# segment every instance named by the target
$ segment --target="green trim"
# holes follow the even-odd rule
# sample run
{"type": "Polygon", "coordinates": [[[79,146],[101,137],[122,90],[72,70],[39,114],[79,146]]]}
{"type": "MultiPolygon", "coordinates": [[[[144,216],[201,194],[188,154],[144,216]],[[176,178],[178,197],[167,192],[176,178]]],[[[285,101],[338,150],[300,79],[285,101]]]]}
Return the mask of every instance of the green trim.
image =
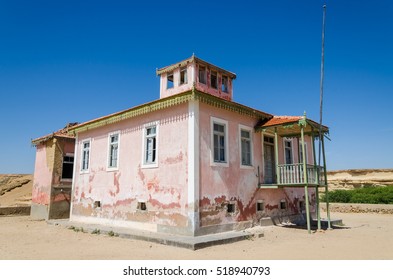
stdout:
{"type": "Polygon", "coordinates": [[[191,63],[196,63],[216,71],[222,73],[226,75],[230,78],[232,79],[236,79],[236,74],[219,67],[201,59],[196,57],[195,55],[194,55],[190,57],[177,63],[164,67],[156,70],[156,75],[162,75],[160,74],[171,72],[176,69],[179,68],[183,67],[191,63]]]}
{"type": "Polygon", "coordinates": [[[205,93],[200,92],[194,88],[189,91],[164,98],[148,103],[123,111],[86,122],[69,129],[68,133],[75,135],[78,133],[118,122],[139,116],[185,103],[192,100],[196,100],[209,105],[226,110],[234,112],[254,118],[263,119],[272,117],[272,115],[262,112],[240,104],[236,103],[205,93]]]}

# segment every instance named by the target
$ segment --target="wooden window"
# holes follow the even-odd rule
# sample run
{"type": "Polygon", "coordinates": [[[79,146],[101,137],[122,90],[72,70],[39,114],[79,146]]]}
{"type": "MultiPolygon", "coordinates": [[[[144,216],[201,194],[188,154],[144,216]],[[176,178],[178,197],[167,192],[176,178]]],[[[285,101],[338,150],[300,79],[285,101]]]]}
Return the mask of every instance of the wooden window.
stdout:
{"type": "Polygon", "coordinates": [[[67,155],[63,157],[62,174],[62,179],[72,179],[73,177],[74,155],[67,155]]]}
{"type": "Polygon", "coordinates": [[[245,166],[250,166],[252,165],[252,161],[251,156],[252,158],[251,147],[251,131],[242,129],[240,130],[241,144],[241,164],[245,166]]]}
{"type": "Polygon", "coordinates": [[[285,155],[285,163],[288,164],[293,164],[293,159],[292,144],[292,140],[285,139],[284,141],[285,155]]]}
{"type": "Polygon", "coordinates": [[[145,156],[144,163],[147,164],[152,164],[156,163],[157,143],[157,138],[156,140],[157,134],[157,128],[154,124],[154,126],[146,127],[145,130],[145,156]]]}
{"type": "Polygon", "coordinates": [[[173,73],[168,73],[167,76],[167,89],[170,89],[174,87],[174,77],[173,73]]]}
{"type": "Polygon", "coordinates": [[[226,162],[226,145],[225,141],[226,135],[226,129],[225,124],[215,123],[213,125],[213,131],[214,137],[213,135],[214,141],[214,161],[217,162],[226,162]]]}
{"type": "Polygon", "coordinates": [[[211,71],[210,76],[210,84],[211,88],[217,89],[217,72],[213,71],[211,71]]]}
{"type": "Polygon", "coordinates": [[[200,83],[205,84],[206,84],[206,68],[201,66],[199,66],[198,76],[199,80],[200,83]]]}
{"type": "Polygon", "coordinates": [[[119,134],[120,133],[117,132],[109,134],[109,138],[108,157],[108,168],[117,168],[118,166],[119,145],[119,134]]]}
{"type": "Polygon", "coordinates": [[[228,93],[228,77],[223,75],[221,81],[221,91],[225,93],[228,93]]]}
{"type": "Polygon", "coordinates": [[[179,83],[180,85],[187,84],[188,82],[187,72],[187,68],[184,68],[180,70],[180,79],[179,83]]]}
{"type": "Polygon", "coordinates": [[[86,140],[82,142],[82,148],[81,165],[81,171],[83,171],[87,172],[89,169],[90,148],[90,140],[86,140]]]}

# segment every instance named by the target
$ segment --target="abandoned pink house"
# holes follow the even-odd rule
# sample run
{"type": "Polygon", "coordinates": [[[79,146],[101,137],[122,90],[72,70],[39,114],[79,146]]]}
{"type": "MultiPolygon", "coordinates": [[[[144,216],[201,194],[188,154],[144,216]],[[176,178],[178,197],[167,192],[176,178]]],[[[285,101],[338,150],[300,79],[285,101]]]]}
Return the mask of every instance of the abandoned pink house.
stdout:
{"type": "MultiPolygon", "coordinates": [[[[68,127],[68,136],[56,135],[32,140],[37,147],[34,183],[32,216],[49,219],[58,217],[54,214],[67,207],[70,221],[91,223],[194,236],[246,228],[255,225],[273,222],[305,220],[309,223],[311,214],[318,212],[318,187],[326,187],[325,167],[316,166],[315,143],[320,128],[319,124],[303,116],[291,117],[274,115],[233,102],[233,81],[237,78],[235,74],[193,56],[187,59],[156,71],[160,79],[160,99],[110,115],[68,127]],[[72,176],[72,191],[67,193],[63,181],[68,182],[72,176]],[[58,168],[69,168],[68,164],[73,165],[73,174],[62,172],[58,168]],[[69,201],[68,207],[55,205],[60,202],[69,201]],[[47,162],[54,162],[54,168],[47,162]],[[70,201],[59,198],[69,197],[70,201]]],[[[328,133],[328,128],[322,125],[322,134],[328,133]]]]}

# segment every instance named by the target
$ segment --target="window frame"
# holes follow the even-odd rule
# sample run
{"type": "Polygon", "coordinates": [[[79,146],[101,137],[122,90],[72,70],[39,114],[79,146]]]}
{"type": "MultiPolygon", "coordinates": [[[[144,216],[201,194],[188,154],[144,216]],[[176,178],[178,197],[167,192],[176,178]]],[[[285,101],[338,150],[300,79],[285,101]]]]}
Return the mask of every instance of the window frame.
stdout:
{"type": "Polygon", "coordinates": [[[173,89],[175,85],[174,78],[174,72],[169,72],[168,74],[167,72],[166,81],[166,88],[167,90],[172,89],[173,89]],[[170,84],[169,81],[170,81],[169,78],[171,76],[172,76],[172,80],[170,84]],[[169,86],[170,85],[172,86],[169,86]]]}
{"type": "Polygon", "coordinates": [[[120,150],[120,131],[116,131],[108,133],[108,137],[107,148],[108,146],[107,155],[107,159],[106,170],[109,171],[114,171],[119,169],[120,150]],[[112,160],[111,155],[112,157],[112,152],[111,148],[113,144],[114,145],[117,144],[116,166],[111,166],[111,162],[112,160]],[[112,143],[111,141],[111,137],[115,135],[119,136],[118,137],[117,142],[112,143]]]}
{"type": "Polygon", "coordinates": [[[217,90],[218,90],[218,72],[216,71],[211,70],[210,73],[210,88],[217,90]],[[215,76],[215,80],[214,87],[212,81],[213,76],[215,76]],[[214,72],[214,75],[213,74],[214,72]]]}
{"type": "Polygon", "coordinates": [[[284,152],[284,160],[285,164],[290,164],[294,164],[294,160],[293,145],[293,139],[284,138],[283,140],[284,152]],[[291,162],[289,163],[287,161],[287,157],[286,152],[288,148],[289,150],[289,147],[286,146],[286,143],[290,143],[291,144],[290,149],[291,157],[291,162]]]}
{"type": "Polygon", "coordinates": [[[205,66],[198,65],[198,82],[202,84],[207,85],[207,67],[205,66]],[[203,72],[203,82],[201,79],[201,72],[203,72]]]}
{"type": "MultiPolygon", "coordinates": [[[[303,162],[302,155],[303,157],[302,150],[302,141],[299,141],[299,163],[303,163],[303,162]]],[[[306,159],[306,164],[308,164],[308,155],[307,142],[304,143],[305,147],[306,159]]]]}
{"type": "Polygon", "coordinates": [[[240,163],[240,167],[243,168],[253,168],[253,129],[250,127],[243,125],[239,125],[239,145],[240,163]],[[248,148],[250,148],[249,153],[250,151],[250,163],[248,164],[243,164],[243,138],[242,133],[243,131],[249,133],[249,137],[248,139],[250,147],[248,148]]]}
{"type": "Polygon", "coordinates": [[[186,67],[183,68],[180,68],[180,69],[179,86],[183,85],[188,84],[188,68],[186,67]],[[184,77],[183,75],[184,73],[184,77]],[[183,78],[183,82],[182,80],[183,78]]]}
{"type": "Polygon", "coordinates": [[[61,181],[72,181],[74,173],[73,175],[73,173],[75,161],[75,158],[74,153],[66,153],[64,156],[63,154],[62,167],[61,181]],[[63,177],[64,173],[64,164],[72,164],[71,174],[71,178],[65,178],[63,177]],[[69,161],[65,161],[65,159],[66,157],[74,159],[71,161],[73,162],[69,161]]]}
{"type": "Polygon", "coordinates": [[[228,76],[224,75],[221,75],[221,92],[225,93],[229,93],[229,86],[227,85],[229,85],[228,81],[229,83],[229,79],[228,76]],[[226,81],[224,84],[224,80],[226,81]]]}
{"type": "Polygon", "coordinates": [[[211,134],[211,165],[214,166],[221,166],[228,167],[229,165],[229,155],[228,151],[229,147],[228,134],[229,127],[228,126],[228,121],[214,117],[211,117],[211,130],[210,128],[211,134]],[[214,155],[215,148],[214,143],[214,134],[215,136],[214,129],[214,124],[223,125],[224,127],[224,154],[225,160],[223,161],[216,161],[214,155]]]}
{"type": "Polygon", "coordinates": [[[144,125],[143,127],[142,140],[142,168],[157,168],[158,166],[158,155],[159,135],[159,121],[155,121],[144,125]],[[149,138],[153,138],[153,136],[148,137],[147,133],[147,129],[155,127],[155,136],[154,134],[155,142],[155,148],[153,149],[155,152],[155,161],[153,162],[148,162],[147,159],[147,139],[149,138]]]}
{"type": "Polygon", "coordinates": [[[81,153],[80,166],[79,170],[81,174],[85,173],[89,173],[90,169],[91,148],[91,142],[92,144],[91,138],[88,138],[81,141],[81,153]],[[87,168],[84,168],[84,161],[85,152],[87,149],[87,168]],[[84,147],[86,142],[87,143],[89,144],[89,147],[87,148],[84,147]]]}

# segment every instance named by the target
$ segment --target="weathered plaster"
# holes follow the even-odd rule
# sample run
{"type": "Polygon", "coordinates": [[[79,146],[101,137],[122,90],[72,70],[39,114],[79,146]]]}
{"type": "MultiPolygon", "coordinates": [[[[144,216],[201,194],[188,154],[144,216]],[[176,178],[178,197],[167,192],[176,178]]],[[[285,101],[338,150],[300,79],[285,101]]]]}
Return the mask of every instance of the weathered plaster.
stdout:
{"type": "Polygon", "coordinates": [[[188,226],[187,209],[187,196],[188,136],[187,132],[188,120],[188,104],[182,104],[165,110],[134,118],[78,134],[76,161],[76,169],[72,213],[71,220],[84,220],[90,218],[97,218],[97,222],[107,220],[113,220],[120,224],[131,222],[136,228],[155,228],[145,224],[154,224],[183,227],[188,226]],[[158,137],[158,167],[152,168],[144,168],[142,164],[144,124],[158,121],[159,130],[158,137]],[[117,171],[106,171],[108,147],[107,134],[112,131],[120,131],[121,146],[117,171]],[[89,173],[80,173],[81,142],[87,138],[91,138],[90,161],[89,173]],[[148,210],[142,211],[137,209],[138,202],[145,202],[148,210]],[[94,201],[100,201],[101,207],[94,208],[94,201]]]}

